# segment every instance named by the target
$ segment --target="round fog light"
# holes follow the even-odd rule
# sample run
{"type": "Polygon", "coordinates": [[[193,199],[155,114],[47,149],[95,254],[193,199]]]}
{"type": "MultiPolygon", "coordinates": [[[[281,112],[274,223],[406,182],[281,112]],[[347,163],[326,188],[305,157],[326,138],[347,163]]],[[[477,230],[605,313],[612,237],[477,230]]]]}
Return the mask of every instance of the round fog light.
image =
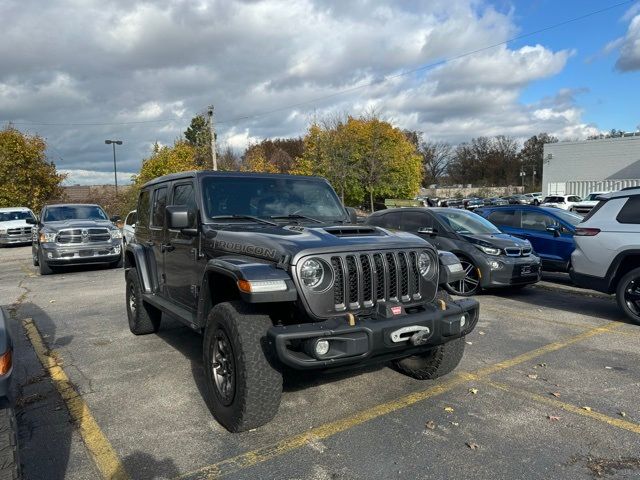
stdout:
{"type": "Polygon", "coordinates": [[[464,315],[462,315],[460,319],[460,327],[463,328],[466,324],[466,316],[464,315]]]}
{"type": "Polygon", "coordinates": [[[490,264],[491,269],[495,269],[494,270],[502,268],[500,262],[496,261],[491,261],[490,264]]]}
{"type": "Polygon", "coordinates": [[[315,345],[315,354],[318,356],[322,356],[328,353],[330,345],[329,346],[329,341],[325,340],[318,340],[315,345]]]}

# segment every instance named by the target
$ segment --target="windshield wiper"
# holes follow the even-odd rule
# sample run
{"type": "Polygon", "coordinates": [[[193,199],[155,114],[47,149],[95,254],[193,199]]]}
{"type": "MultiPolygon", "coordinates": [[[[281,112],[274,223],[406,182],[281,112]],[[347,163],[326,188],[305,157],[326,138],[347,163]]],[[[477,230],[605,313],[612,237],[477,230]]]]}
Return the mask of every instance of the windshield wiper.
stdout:
{"type": "Polygon", "coordinates": [[[266,220],[255,216],[249,215],[218,215],[210,218],[213,220],[237,219],[245,219],[254,221],[259,223],[266,224],[273,226],[277,226],[277,223],[266,220]]]}
{"type": "Polygon", "coordinates": [[[290,214],[288,215],[279,215],[271,216],[268,218],[275,219],[303,219],[312,221],[318,223],[326,223],[322,221],[305,215],[297,214],[290,214]]]}

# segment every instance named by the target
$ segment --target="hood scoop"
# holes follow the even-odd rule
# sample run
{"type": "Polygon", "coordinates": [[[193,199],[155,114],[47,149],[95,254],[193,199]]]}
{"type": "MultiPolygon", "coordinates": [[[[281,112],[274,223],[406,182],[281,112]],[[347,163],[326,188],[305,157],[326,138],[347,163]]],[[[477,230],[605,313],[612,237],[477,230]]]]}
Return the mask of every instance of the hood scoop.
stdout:
{"type": "Polygon", "coordinates": [[[342,226],[330,227],[323,229],[328,233],[337,237],[347,237],[370,236],[383,236],[384,234],[382,231],[374,227],[364,226],[346,226],[342,226]]]}

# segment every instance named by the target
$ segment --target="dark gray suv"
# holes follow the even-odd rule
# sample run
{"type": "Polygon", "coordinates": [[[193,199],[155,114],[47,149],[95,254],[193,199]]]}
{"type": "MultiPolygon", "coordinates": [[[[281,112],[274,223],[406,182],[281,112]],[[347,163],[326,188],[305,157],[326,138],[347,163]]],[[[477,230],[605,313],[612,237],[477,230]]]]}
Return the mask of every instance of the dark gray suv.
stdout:
{"type": "Polygon", "coordinates": [[[56,267],[81,264],[110,264],[114,267],[122,267],[122,231],[112,223],[120,218],[114,217],[110,219],[100,206],[89,204],[60,204],[44,206],[39,221],[30,219],[29,223],[37,224],[37,230],[34,229],[32,245],[33,265],[39,267],[41,275],[51,274],[56,267]]]}

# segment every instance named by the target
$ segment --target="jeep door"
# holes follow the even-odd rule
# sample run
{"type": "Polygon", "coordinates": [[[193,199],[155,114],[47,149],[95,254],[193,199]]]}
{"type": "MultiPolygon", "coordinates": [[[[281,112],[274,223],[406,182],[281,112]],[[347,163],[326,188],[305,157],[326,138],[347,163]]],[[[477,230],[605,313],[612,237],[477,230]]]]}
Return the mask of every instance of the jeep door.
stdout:
{"type": "Polygon", "coordinates": [[[164,292],[164,265],[163,244],[165,232],[164,226],[165,224],[165,211],[167,203],[168,189],[167,183],[154,187],[152,194],[151,213],[147,238],[143,245],[151,250],[148,256],[155,260],[151,264],[151,268],[156,270],[152,274],[160,292],[164,292]]]}
{"type": "MultiPolygon", "coordinates": [[[[166,293],[172,301],[190,309],[196,310],[197,305],[197,290],[202,269],[198,267],[198,246],[199,236],[183,231],[167,228],[164,243],[164,272],[166,293]]],[[[183,181],[176,181],[171,188],[170,204],[174,206],[185,206],[194,212],[194,224],[189,226],[190,229],[197,229],[198,225],[194,183],[190,178],[183,181]]]]}

